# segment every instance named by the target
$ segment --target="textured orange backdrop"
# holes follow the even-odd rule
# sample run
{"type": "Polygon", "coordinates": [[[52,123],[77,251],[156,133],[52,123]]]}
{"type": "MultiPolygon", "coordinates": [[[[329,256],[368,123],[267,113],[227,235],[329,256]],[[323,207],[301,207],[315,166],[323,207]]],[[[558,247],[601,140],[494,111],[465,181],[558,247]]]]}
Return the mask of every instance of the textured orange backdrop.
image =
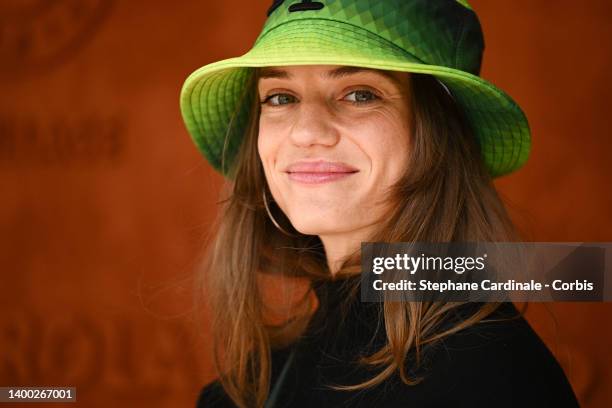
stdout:
{"type": "MultiPolygon", "coordinates": [[[[193,405],[200,386],[213,378],[206,319],[195,324],[191,310],[192,273],[203,241],[215,215],[220,180],[194,148],[181,122],[177,98],[184,77],[201,65],[245,52],[257,36],[270,0],[179,1],[46,0],[8,1],[0,3],[0,385],[76,385],[79,407],[128,406],[173,407],[193,405]]],[[[612,3],[606,0],[564,1],[525,0],[503,1],[471,0],[480,16],[487,42],[482,75],[508,91],[527,112],[533,131],[533,156],[521,171],[495,182],[528,241],[612,241],[612,197],[609,180],[612,173],[610,119],[612,3]]],[[[612,304],[532,304],[527,316],[559,359],[584,407],[612,406],[612,356],[606,348],[612,343],[612,304]]]]}

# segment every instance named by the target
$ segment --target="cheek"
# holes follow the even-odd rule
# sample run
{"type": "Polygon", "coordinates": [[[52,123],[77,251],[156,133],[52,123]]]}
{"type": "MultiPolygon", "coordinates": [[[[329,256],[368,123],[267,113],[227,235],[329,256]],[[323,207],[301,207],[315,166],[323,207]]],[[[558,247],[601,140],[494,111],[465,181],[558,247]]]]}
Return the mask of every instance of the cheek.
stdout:
{"type": "Polygon", "coordinates": [[[409,155],[409,147],[410,129],[406,119],[402,117],[400,113],[390,112],[378,112],[353,131],[356,136],[356,141],[371,162],[372,181],[386,185],[393,183],[402,175],[406,167],[409,155]]]}
{"type": "Polygon", "coordinates": [[[284,201],[282,192],[283,188],[282,182],[279,178],[279,174],[276,170],[277,162],[281,161],[279,156],[283,151],[283,140],[287,140],[284,136],[283,130],[273,126],[268,125],[265,120],[260,120],[260,123],[257,144],[258,153],[264,172],[265,177],[273,198],[282,207],[284,201]]]}
{"type": "Polygon", "coordinates": [[[273,135],[277,134],[263,121],[260,121],[257,143],[258,153],[267,177],[270,173],[276,160],[276,153],[278,149],[278,138],[273,135]]]}

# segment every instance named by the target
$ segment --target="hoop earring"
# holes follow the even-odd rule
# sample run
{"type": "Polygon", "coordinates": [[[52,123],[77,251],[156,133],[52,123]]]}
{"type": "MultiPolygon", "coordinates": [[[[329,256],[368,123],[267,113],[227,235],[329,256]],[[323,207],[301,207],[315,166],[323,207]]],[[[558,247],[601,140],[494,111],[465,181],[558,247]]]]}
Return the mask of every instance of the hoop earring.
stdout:
{"type": "Polygon", "coordinates": [[[272,215],[267,203],[267,199],[265,190],[265,186],[262,192],[262,196],[265,209],[268,216],[276,228],[286,235],[293,237],[296,237],[297,235],[289,233],[282,228],[272,215]]]}

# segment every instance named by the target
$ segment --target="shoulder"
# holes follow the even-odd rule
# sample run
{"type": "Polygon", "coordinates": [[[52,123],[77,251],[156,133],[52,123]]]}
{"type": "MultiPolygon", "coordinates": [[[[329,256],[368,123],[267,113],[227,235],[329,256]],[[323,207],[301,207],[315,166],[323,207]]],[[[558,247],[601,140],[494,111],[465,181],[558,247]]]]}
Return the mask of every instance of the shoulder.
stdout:
{"type": "Polygon", "coordinates": [[[520,316],[512,303],[506,302],[500,308],[484,321],[466,328],[444,338],[434,345],[424,350],[422,371],[423,382],[415,388],[423,390],[422,395],[435,394],[435,400],[440,401],[440,406],[453,402],[452,406],[457,406],[457,401],[466,402],[459,406],[533,407],[577,407],[578,403],[571,387],[561,367],[550,351],[524,318],[520,316]],[[493,319],[504,319],[496,321],[487,321],[493,319]]]}
{"type": "MultiPolygon", "coordinates": [[[[201,390],[197,401],[196,408],[236,408],[236,405],[226,393],[220,381],[217,379],[204,386],[201,390]]],[[[283,348],[276,348],[271,350],[271,362],[272,368],[270,380],[272,384],[277,380],[285,363],[291,352],[292,347],[285,347],[283,348]]]]}
{"type": "Polygon", "coordinates": [[[219,380],[216,380],[204,386],[200,392],[196,405],[196,408],[235,408],[236,406],[226,394],[219,380]]]}

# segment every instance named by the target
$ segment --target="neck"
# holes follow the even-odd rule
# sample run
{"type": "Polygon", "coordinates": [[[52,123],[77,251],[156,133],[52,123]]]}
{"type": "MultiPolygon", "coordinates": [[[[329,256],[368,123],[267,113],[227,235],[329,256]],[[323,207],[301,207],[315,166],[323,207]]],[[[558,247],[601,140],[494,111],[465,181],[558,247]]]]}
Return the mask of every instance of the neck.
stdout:
{"type": "Polygon", "coordinates": [[[374,225],[357,230],[345,233],[341,233],[320,235],[319,236],[324,247],[329,270],[332,276],[335,276],[340,269],[343,263],[354,253],[360,250],[361,243],[368,240],[373,229],[374,225]]]}

